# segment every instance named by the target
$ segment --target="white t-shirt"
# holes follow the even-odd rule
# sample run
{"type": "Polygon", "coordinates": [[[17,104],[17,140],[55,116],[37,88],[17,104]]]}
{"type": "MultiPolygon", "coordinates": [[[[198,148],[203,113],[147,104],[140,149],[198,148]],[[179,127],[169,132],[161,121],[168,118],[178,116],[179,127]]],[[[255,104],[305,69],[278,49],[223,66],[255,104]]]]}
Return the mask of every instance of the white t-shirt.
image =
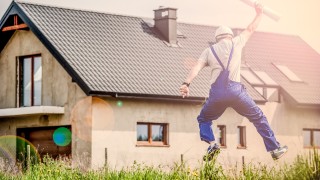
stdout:
{"type": "MultiPolygon", "coordinates": [[[[229,79],[233,81],[240,82],[240,73],[242,48],[243,48],[247,41],[247,39],[242,35],[241,35],[234,37],[232,40],[234,44],[234,48],[232,58],[230,62],[229,69],[230,73],[229,75],[229,79]]],[[[222,68],[219,63],[214,56],[212,52],[210,46],[203,51],[198,60],[200,61],[204,61],[211,69],[211,77],[210,84],[214,83],[222,70],[222,68]]],[[[213,47],[217,55],[226,69],[227,65],[230,53],[232,48],[232,44],[231,40],[227,39],[224,39],[213,45],[213,47]]]]}

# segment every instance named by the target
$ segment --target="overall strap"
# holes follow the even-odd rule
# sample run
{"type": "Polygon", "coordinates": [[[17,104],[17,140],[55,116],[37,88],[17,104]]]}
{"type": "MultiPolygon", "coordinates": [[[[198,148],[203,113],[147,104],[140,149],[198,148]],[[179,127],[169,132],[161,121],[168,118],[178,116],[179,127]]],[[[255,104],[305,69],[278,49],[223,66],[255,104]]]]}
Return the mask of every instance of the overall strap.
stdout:
{"type": "MultiPolygon", "coordinates": [[[[225,69],[221,61],[217,55],[213,47],[214,46],[210,46],[212,52],[215,57],[219,63],[220,65],[223,69],[224,71],[225,69]]],[[[229,57],[227,67],[226,69],[230,68],[229,67],[230,62],[232,58],[234,46],[233,41],[232,42],[232,47],[229,57]]]]}

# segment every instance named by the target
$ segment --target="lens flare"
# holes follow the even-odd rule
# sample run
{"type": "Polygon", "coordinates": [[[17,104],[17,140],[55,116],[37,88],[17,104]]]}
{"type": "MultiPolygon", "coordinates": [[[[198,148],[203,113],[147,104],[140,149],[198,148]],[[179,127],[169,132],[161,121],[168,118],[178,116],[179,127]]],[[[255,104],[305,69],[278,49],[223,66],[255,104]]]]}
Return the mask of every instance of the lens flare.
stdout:
{"type": "Polygon", "coordinates": [[[91,106],[93,98],[89,96],[82,99],[77,102],[72,109],[70,119],[72,128],[72,132],[75,138],[75,143],[79,140],[87,142],[91,142],[91,138],[92,120],[92,106],[91,106]]]}
{"type": "Polygon", "coordinates": [[[27,147],[29,144],[30,148],[30,157],[31,163],[35,163],[40,162],[40,156],[36,148],[32,143],[25,139],[19,136],[9,135],[5,135],[7,136],[0,136],[0,159],[3,159],[8,165],[13,164],[17,162],[26,162],[27,154],[27,147]]]}
{"type": "Polygon", "coordinates": [[[53,134],[53,139],[55,144],[59,146],[66,146],[70,144],[71,142],[71,132],[68,128],[62,127],[60,127],[56,129],[53,134]]]}
{"type": "Polygon", "coordinates": [[[123,106],[123,102],[119,100],[118,102],[117,100],[117,105],[118,107],[122,107],[123,106]]]}

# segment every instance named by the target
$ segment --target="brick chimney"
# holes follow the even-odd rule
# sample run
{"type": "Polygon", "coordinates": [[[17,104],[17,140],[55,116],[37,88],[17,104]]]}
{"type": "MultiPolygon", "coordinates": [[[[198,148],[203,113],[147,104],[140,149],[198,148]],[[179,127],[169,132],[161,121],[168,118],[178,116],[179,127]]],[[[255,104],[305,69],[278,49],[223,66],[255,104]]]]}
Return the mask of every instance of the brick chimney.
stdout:
{"type": "Polygon", "coordinates": [[[177,13],[176,15],[177,9],[175,8],[165,8],[160,6],[159,9],[154,10],[155,17],[154,18],[155,24],[155,28],[157,28],[164,37],[167,42],[171,44],[177,44],[177,13]]]}

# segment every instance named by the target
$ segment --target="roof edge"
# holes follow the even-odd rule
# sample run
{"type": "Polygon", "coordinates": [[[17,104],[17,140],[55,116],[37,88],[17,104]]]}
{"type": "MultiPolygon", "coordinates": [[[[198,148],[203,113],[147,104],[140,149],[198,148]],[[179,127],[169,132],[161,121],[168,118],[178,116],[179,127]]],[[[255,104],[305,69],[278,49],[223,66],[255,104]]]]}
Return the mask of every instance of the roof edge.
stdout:
{"type": "MultiPolygon", "coordinates": [[[[91,96],[106,97],[110,96],[116,98],[121,98],[138,99],[157,100],[173,101],[186,102],[204,103],[206,101],[207,97],[198,97],[192,96],[187,98],[183,98],[180,96],[163,95],[149,94],[128,93],[114,92],[94,91],[90,91],[89,95],[91,96]]],[[[262,100],[256,100],[254,101],[258,104],[264,104],[268,101],[262,100]]]]}
{"type": "MultiPolygon", "coordinates": [[[[126,17],[134,18],[138,18],[142,20],[152,20],[155,18],[153,17],[149,17],[137,16],[128,14],[124,14],[112,12],[102,11],[91,9],[80,8],[76,8],[64,6],[55,5],[42,3],[30,2],[22,0],[14,0],[11,2],[15,2],[17,4],[21,3],[22,4],[27,4],[41,6],[56,8],[58,8],[70,10],[87,12],[96,13],[106,14],[110,15],[126,17]]],[[[213,24],[209,24],[193,22],[177,21],[178,24],[194,25],[199,26],[211,27],[216,28],[220,26],[220,25],[213,24]]],[[[258,33],[263,33],[274,34],[278,35],[289,36],[300,37],[299,35],[295,34],[287,34],[279,32],[265,31],[255,31],[258,33]]],[[[247,28],[243,27],[238,27],[230,26],[231,29],[236,30],[243,30],[247,28]]],[[[173,8],[169,7],[169,8],[173,9],[177,9],[175,8],[173,8]]]]}
{"type": "Polygon", "coordinates": [[[162,95],[152,94],[147,94],[129,93],[113,92],[95,91],[90,91],[89,95],[92,96],[100,96],[102,97],[109,96],[117,98],[130,98],[149,99],[157,99],[168,100],[183,101],[202,102],[204,102],[206,98],[204,97],[191,97],[183,99],[181,96],[162,95]]]}
{"type": "MultiPolygon", "coordinates": [[[[15,11],[14,6],[14,1],[12,1],[5,12],[1,18],[0,23],[0,30],[1,30],[11,14],[15,11]]],[[[1,40],[0,43],[0,53],[1,53],[3,49],[11,38],[14,33],[15,32],[9,32],[11,31],[4,32],[0,31],[1,40]],[[5,34],[8,36],[6,37],[2,37],[3,34],[5,34]]]]}
{"type": "Polygon", "coordinates": [[[302,108],[313,108],[320,109],[320,103],[316,104],[318,103],[304,103],[300,102],[293,97],[290,93],[284,90],[285,89],[281,87],[281,94],[283,94],[283,96],[287,102],[291,105],[295,107],[302,108]]]}
{"type": "Polygon", "coordinates": [[[10,12],[14,5],[15,1],[12,1],[7,9],[3,15],[0,21],[0,27],[2,28],[4,22],[8,16],[9,12],[10,12]]]}
{"type": "Polygon", "coordinates": [[[316,104],[304,103],[300,103],[295,107],[301,108],[316,109],[320,109],[320,104],[316,104]]]}

